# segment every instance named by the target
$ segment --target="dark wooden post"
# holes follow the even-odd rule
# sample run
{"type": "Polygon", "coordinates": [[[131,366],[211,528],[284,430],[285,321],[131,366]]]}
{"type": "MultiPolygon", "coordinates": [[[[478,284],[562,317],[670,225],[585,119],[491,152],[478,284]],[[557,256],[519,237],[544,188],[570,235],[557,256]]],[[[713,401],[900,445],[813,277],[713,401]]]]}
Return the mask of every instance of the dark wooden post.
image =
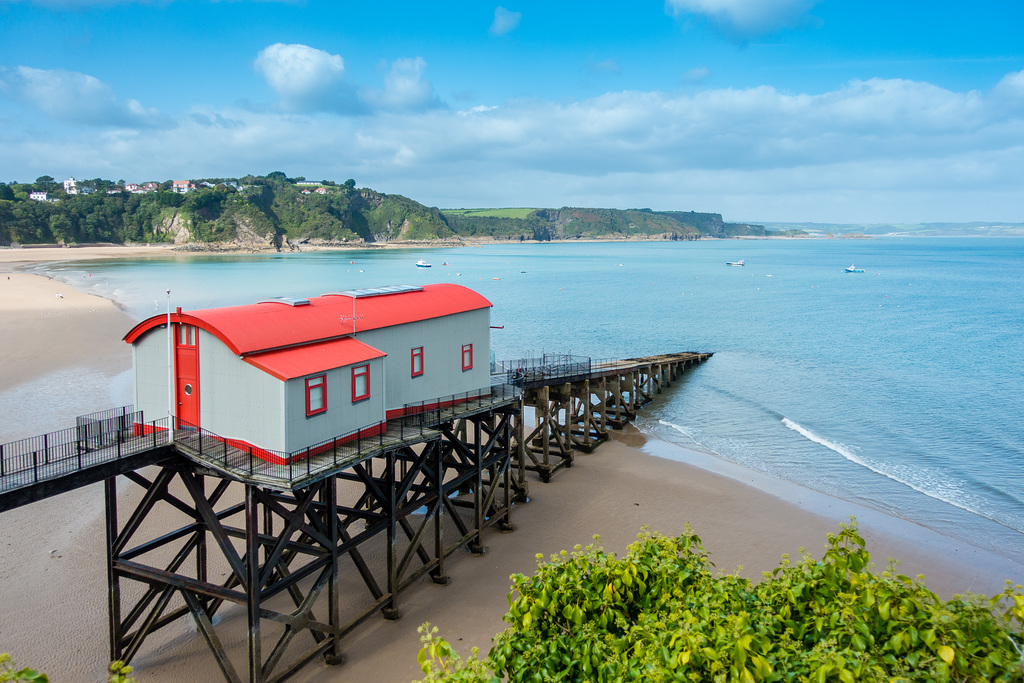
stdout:
{"type": "MultiPolygon", "coordinates": [[[[338,547],[340,539],[337,503],[337,480],[332,477],[321,482],[321,500],[324,504],[327,524],[328,538],[331,545],[331,575],[329,580],[328,595],[329,624],[336,628],[341,629],[340,600],[340,587],[339,556],[338,547]]],[[[341,665],[344,661],[344,656],[341,649],[341,637],[338,633],[334,633],[329,636],[331,640],[331,646],[324,656],[326,663],[330,665],[341,665]]]]}
{"type": "Polygon", "coordinates": [[[246,541],[245,580],[247,592],[247,610],[249,649],[249,683],[263,683],[262,648],[260,622],[260,605],[262,589],[260,578],[259,553],[259,512],[255,486],[247,484],[245,488],[245,521],[246,541]]]}
{"type": "Polygon", "coordinates": [[[475,534],[475,540],[470,542],[469,547],[474,554],[484,554],[484,547],[482,541],[482,530],[484,526],[485,502],[483,488],[483,454],[482,433],[480,419],[473,419],[474,431],[474,440],[473,447],[475,464],[473,494],[473,499],[475,534]]]}
{"type": "Polygon", "coordinates": [[[119,578],[115,569],[114,563],[115,547],[118,533],[116,477],[110,477],[104,480],[105,518],[108,590],[108,615],[109,657],[111,661],[122,660],[123,654],[121,644],[121,602],[119,578]]]}
{"type": "Polygon", "coordinates": [[[398,607],[397,594],[399,589],[397,572],[399,559],[398,546],[398,517],[396,465],[395,450],[390,450],[385,454],[386,510],[387,517],[386,538],[386,562],[388,602],[382,609],[382,613],[385,618],[391,620],[398,620],[401,615],[398,607]]]}

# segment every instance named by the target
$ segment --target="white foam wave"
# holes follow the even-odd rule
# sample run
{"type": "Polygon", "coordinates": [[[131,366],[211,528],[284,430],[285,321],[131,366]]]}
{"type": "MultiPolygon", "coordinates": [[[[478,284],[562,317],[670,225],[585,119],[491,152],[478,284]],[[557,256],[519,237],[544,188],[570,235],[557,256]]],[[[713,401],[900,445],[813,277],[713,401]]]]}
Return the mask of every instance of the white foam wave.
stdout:
{"type": "Polygon", "coordinates": [[[697,441],[693,434],[685,428],[681,426],[659,418],[658,423],[671,428],[677,431],[687,437],[696,445],[704,448],[703,444],[697,441]]]}
{"type": "Polygon", "coordinates": [[[927,487],[913,480],[929,473],[914,471],[914,477],[897,475],[884,469],[857,455],[847,447],[824,438],[783,416],[782,424],[813,442],[823,446],[841,455],[848,460],[926,496],[954,506],[967,512],[987,518],[1019,531],[1024,531],[1011,524],[985,513],[979,505],[973,505],[963,499],[967,496],[961,486],[935,473],[934,479],[927,487]]]}

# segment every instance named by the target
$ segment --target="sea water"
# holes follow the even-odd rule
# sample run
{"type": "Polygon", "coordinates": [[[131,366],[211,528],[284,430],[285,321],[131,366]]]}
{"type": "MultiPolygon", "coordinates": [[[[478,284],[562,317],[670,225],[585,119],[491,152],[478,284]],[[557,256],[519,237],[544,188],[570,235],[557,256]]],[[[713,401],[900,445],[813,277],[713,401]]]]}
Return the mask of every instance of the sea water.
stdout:
{"type": "Polygon", "coordinates": [[[421,250],[377,250],[241,256],[179,255],[164,259],[47,265],[38,270],[114,299],[137,320],[165,312],[168,303],[188,309],[250,303],[271,296],[307,296],[356,287],[454,282],[476,289],[492,301],[492,349],[498,360],[558,352],[606,359],[681,351],[712,351],[713,359],[693,369],[640,413],[639,429],[799,485],[886,512],[1019,561],[1024,561],[1024,288],[1024,240],[968,238],[937,239],[892,237],[879,239],[753,240],[505,245],[421,250]],[[865,272],[844,273],[850,264],[865,272]],[[432,268],[414,266],[422,257],[432,268]],[[743,258],[744,267],[725,265],[743,258]]]}

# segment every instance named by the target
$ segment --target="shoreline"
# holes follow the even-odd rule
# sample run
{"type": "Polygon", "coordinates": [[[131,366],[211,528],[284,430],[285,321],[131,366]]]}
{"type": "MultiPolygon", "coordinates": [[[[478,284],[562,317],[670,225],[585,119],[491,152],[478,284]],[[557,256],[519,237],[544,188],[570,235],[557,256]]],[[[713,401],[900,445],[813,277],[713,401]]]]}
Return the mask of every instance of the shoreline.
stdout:
{"type": "Polygon", "coordinates": [[[328,243],[322,244],[294,244],[295,248],[256,247],[229,243],[197,243],[171,244],[167,243],[82,245],[38,244],[11,246],[0,246],[0,265],[74,261],[102,258],[133,258],[190,254],[282,254],[333,251],[360,251],[414,249],[469,248],[493,245],[512,246],[516,245],[622,243],[726,241],[735,240],[808,240],[879,239],[874,235],[840,236],[826,237],[800,236],[739,235],[723,237],[703,235],[693,238],[674,240],[661,235],[635,235],[629,236],[588,237],[544,240],[525,240],[484,237],[415,241],[345,244],[328,243]]]}
{"type": "MultiPolygon", "coordinates": [[[[548,555],[591,543],[597,533],[605,549],[621,555],[644,525],[669,536],[680,533],[691,522],[720,570],[733,572],[739,564],[750,579],[777,566],[783,552],[796,556],[802,546],[819,558],[827,535],[854,514],[879,572],[889,556],[899,558],[904,575],[925,574],[926,586],[943,597],[968,590],[988,594],[1001,591],[1005,578],[1024,583],[1024,566],[880,512],[865,515],[857,505],[762,475],[700,451],[661,440],[629,426],[590,454],[578,454],[575,466],[560,472],[546,485],[530,474],[530,502],[516,506],[511,517],[518,530],[510,534],[486,533],[486,555],[455,554],[445,563],[452,583],[435,587],[426,577],[398,597],[403,618],[393,623],[376,614],[342,641],[346,664],[333,668],[316,661],[296,675],[297,681],[409,681],[421,677],[415,658],[419,648],[418,625],[430,620],[464,657],[474,645],[486,652],[491,638],[501,630],[511,572],[531,573],[536,568],[535,553],[548,555]]],[[[47,672],[54,680],[95,681],[103,674],[107,658],[104,522],[101,487],[93,486],[5,513],[0,531],[0,603],[0,630],[6,635],[0,651],[9,651],[20,664],[47,672]],[[25,624],[24,614],[44,615],[25,624]]],[[[0,286],[12,285],[0,305],[22,308],[0,309],[0,330],[16,313],[36,326],[32,335],[14,334],[2,339],[6,354],[20,354],[21,382],[10,385],[11,364],[6,362],[0,375],[0,400],[16,388],[38,391],[40,405],[19,404],[13,409],[37,411],[56,421],[110,406],[98,392],[82,397],[98,405],[64,416],[47,399],[49,378],[62,367],[74,372],[92,368],[101,384],[130,368],[130,351],[120,337],[135,323],[111,301],[36,274],[0,271],[0,286]]],[[[193,624],[184,618],[156,635],[133,664],[144,681],[217,680],[220,672],[193,624]]],[[[244,610],[233,607],[223,612],[223,640],[237,663],[244,660],[244,610]]],[[[5,442],[12,414],[4,407],[0,442],[5,442]]]]}

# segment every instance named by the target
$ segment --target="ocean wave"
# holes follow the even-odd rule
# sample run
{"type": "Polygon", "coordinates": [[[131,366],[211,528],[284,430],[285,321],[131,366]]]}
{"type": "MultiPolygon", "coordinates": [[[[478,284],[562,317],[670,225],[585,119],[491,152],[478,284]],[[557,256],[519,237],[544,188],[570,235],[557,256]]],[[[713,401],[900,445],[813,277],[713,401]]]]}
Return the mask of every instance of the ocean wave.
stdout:
{"type": "Polygon", "coordinates": [[[936,472],[900,465],[895,468],[898,472],[889,471],[856,454],[849,448],[820,436],[783,416],[782,422],[785,426],[811,441],[825,447],[852,462],[926,496],[995,522],[1014,530],[1024,532],[1024,528],[1019,527],[1005,520],[1000,519],[985,511],[982,506],[968,500],[971,496],[965,493],[962,484],[942,476],[936,472]],[[921,479],[930,479],[923,483],[921,479]]]}
{"type": "Polygon", "coordinates": [[[702,448],[707,448],[697,440],[690,431],[681,426],[659,418],[658,423],[668,427],[682,434],[691,440],[696,445],[702,448]]]}

